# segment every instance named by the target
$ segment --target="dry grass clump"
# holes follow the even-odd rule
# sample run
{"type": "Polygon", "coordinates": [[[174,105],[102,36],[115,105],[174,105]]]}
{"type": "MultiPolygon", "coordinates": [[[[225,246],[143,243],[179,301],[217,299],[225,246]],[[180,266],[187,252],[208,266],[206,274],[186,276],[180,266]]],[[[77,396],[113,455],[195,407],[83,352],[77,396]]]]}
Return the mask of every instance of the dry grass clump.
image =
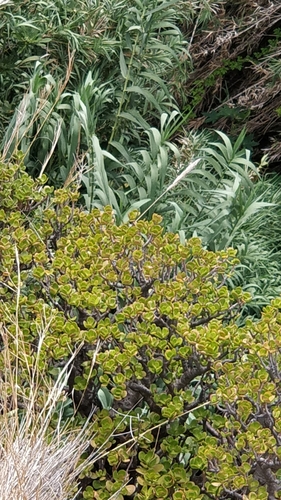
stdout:
{"type": "Polygon", "coordinates": [[[65,397],[65,390],[69,369],[74,357],[78,352],[72,353],[68,362],[61,371],[56,381],[47,378],[39,368],[40,348],[47,333],[46,329],[39,333],[38,351],[33,358],[28,353],[28,348],[25,344],[18,328],[15,336],[2,325],[0,332],[2,341],[0,383],[0,474],[1,500],[63,500],[76,498],[78,489],[76,480],[83,469],[89,463],[89,459],[83,462],[80,456],[87,450],[89,443],[88,437],[89,422],[77,431],[73,430],[63,422],[58,405],[65,397]]]}
{"type": "Polygon", "coordinates": [[[1,444],[1,463],[0,474],[1,494],[1,500],[7,500],[12,498],[16,500],[63,500],[68,498],[74,482],[77,477],[77,462],[81,454],[84,450],[84,445],[81,441],[81,436],[64,440],[60,439],[55,439],[48,443],[42,438],[30,437],[32,436],[18,437],[14,436],[14,439],[10,440],[10,432],[6,430],[0,434],[1,444]]]}

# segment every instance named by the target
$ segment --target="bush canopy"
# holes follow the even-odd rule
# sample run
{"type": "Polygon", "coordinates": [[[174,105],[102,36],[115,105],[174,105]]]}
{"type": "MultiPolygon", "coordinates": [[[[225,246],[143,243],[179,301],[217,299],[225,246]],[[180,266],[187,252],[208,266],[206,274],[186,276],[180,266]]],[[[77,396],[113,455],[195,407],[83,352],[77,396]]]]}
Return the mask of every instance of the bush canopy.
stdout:
{"type": "MultiPolygon", "coordinates": [[[[28,369],[16,353],[17,332],[21,331],[25,356],[31,364],[39,351],[38,363],[43,377],[37,381],[43,393],[45,381],[54,382],[79,345],[79,351],[72,361],[64,394],[60,403],[62,419],[79,428],[89,417],[92,423],[91,451],[99,451],[99,459],[88,468],[81,480],[84,498],[102,500],[129,497],[139,500],[168,499],[230,499],[257,500],[278,498],[281,463],[280,392],[281,300],[277,298],[265,309],[259,322],[247,319],[243,327],[238,324],[239,312],[250,296],[239,288],[229,289],[228,282],[238,261],[233,250],[211,252],[204,249],[197,237],[182,243],[177,235],[163,232],[160,215],[154,214],[151,221],[142,221],[134,211],[128,222],[117,227],[111,207],[88,213],[78,205],[79,194],[73,188],[54,190],[46,185],[46,178],[31,180],[18,157],[14,162],[0,165],[2,188],[0,199],[0,314],[5,331],[9,333],[11,366],[17,367],[18,405],[24,416],[25,402],[30,392],[28,369]]],[[[0,360],[3,369],[5,360],[2,350],[0,360]]]]}

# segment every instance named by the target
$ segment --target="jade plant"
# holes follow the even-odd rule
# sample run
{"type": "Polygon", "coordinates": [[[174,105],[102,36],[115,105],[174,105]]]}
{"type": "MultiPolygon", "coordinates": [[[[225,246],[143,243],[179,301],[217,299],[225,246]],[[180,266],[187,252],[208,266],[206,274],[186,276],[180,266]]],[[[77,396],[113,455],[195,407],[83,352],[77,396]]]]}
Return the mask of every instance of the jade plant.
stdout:
{"type": "MultiPolygon", "coordinates": [[[[25,172],[20,156],[10,163],[0,164],[2,187],[0,198],[0,311],[1,321],[9,333],[11,365],[16,367],[19,405],[24,416],[26,401],[30,395],[28,384],[30,373],[18,354],[17,332],[21,332],[25,361],[36,357],[42,376],[38,381],[43,395],[45,381],[55,381],[68,362],[70,366],[62,406],[67,411],[59,413],[64,421],[71,420],[73,426],[83,426],[86,419],[92,422],[89,454],[98,453],[100,458],[90,463],[80,479],[84,499],[102,500],[132,498],[139,500],[230,499],[257,500],[278,498],[281,482],[280,372],[281,322],[281,299],[277,298],[264,311],[259,322],[247,319],[243,327],[238,321],[240,311],[251,296],[238,288],[227,287],[237,261],[234,250],[211,252],[204,249],[199,238],[192,238],[183,244],[175,234],[164,232],[160,216],[155,214],[150,221],[141,220],[136,212],[131,212],[128,223],[117,226],[111,208],[87,212],[79,206],[79,194],[74,187],[55,191],[46,185],[46,177],[33,181],[25,172]]],[[[6,362],[0,352],[0,368],[6,362]]]]}

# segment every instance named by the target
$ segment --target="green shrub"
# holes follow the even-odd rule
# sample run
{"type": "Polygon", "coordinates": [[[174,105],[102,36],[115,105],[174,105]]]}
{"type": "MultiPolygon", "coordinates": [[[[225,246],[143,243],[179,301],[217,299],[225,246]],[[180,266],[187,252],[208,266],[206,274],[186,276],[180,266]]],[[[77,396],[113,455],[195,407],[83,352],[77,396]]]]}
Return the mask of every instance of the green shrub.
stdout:
{"type": "MultiPolygon", "coordinates": [[[[172,499],[214,499],[242,498],[246,500],[274,498],[279,492],[280,446],[280,348],[281,300],[277,299],[265,309],[262,319],[257,323],[247,320],[243,328],[235,323],[240,310],[250,297],[239,288],[229,291],[227,284],[237,262],[234,250],[211,252],[203,249],[199,239],[193,238],[182,245],[177,235],[163,232],[160,216],[154,215],[151,221],[136,220],[137,214],[132,213],[127,224],[116,226],[111,208],[87,213],[77,206],[78,193],[66,190],[55,191],[44,185],[45,178],[35,182],[25,173],[21,164],[0,164],[2,187],[0,202],[0,316],[10,338],[11,374],[15,366],[18,387],[17,402],[23,415],[30,393],[29,389],[30,371],[21,358],[16,340],[20,331],[25,360],[36,358],[42,377],[38,382],[44,394],[44,380],[56,379],[76,349],[80,347],[72,362],[62,406],[70,411],[60,414],[65,422],[73,413],[72,426],[82,425],[88,415],[92,421],[91,448],[99,456],[81,477],[84,498],[102,500],[132,496],[137,500],[172,499]]],[[[2,352],[0,365],[6,364],[2,352]]]]}

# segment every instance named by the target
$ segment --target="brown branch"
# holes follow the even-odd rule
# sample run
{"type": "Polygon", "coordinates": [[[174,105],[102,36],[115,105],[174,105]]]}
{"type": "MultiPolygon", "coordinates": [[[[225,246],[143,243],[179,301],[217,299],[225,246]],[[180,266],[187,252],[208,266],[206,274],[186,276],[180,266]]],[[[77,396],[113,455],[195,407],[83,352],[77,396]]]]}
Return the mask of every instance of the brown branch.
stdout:
{"type": "Polygon", "coordinates": [[[151,391],[146,387],[143,384],[134,382],[130,382],[129,381],[128,386],[133,392],[137,392],[138,393],[142,396],[147,403],[150,409],[154,412],[160,415],[161,415],[161,407],[158,406],[153,399],[151,391]]]}

